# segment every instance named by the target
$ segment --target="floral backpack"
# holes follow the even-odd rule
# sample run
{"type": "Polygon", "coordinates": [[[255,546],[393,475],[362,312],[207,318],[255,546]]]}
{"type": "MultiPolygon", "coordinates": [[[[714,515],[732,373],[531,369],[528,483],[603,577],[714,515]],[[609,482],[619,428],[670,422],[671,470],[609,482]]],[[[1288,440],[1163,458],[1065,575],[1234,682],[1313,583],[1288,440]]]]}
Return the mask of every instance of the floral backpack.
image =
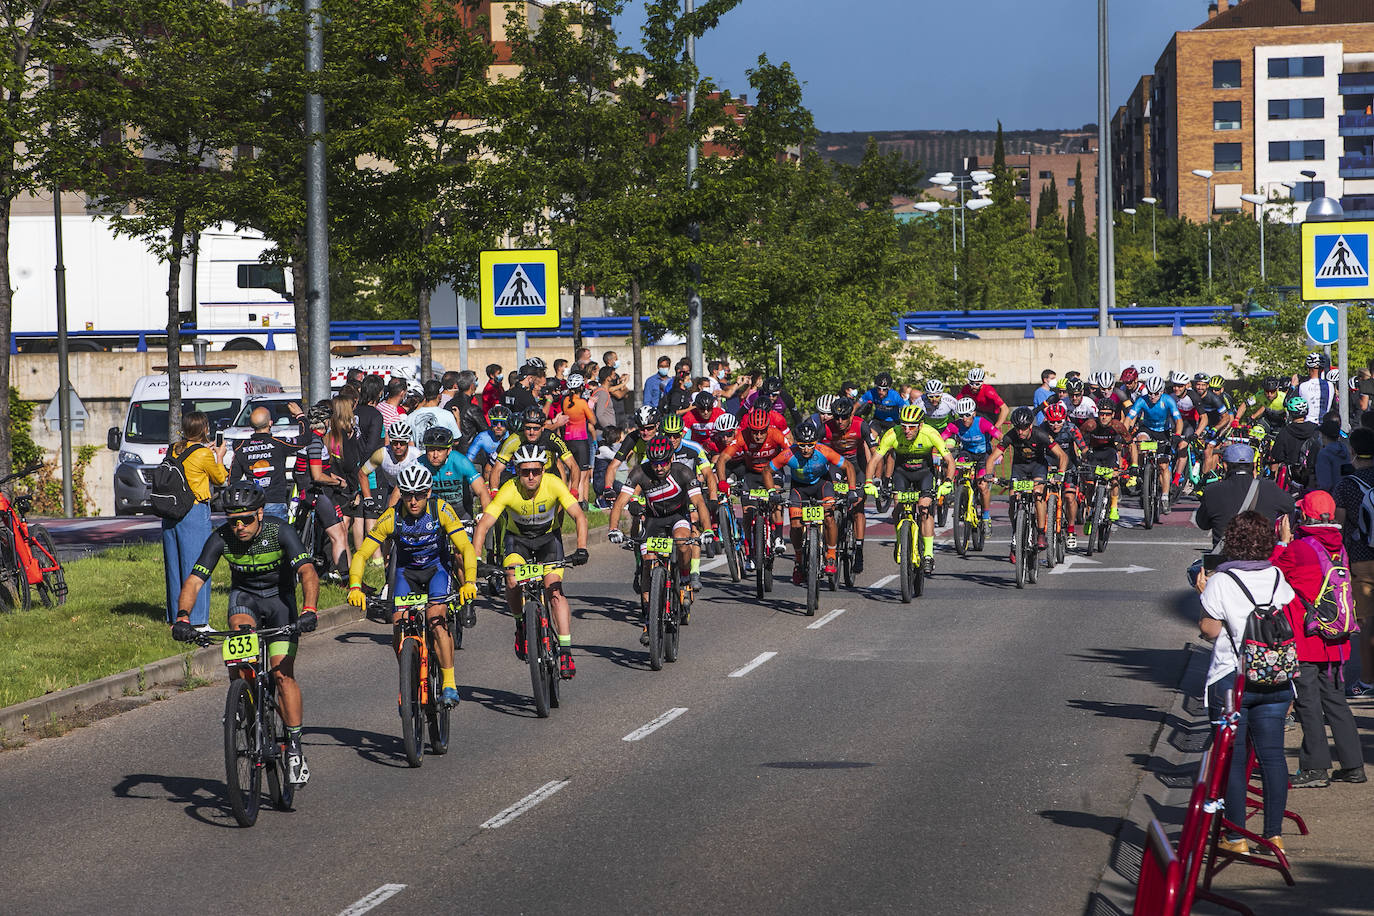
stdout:
{"type": "Polygon", "coordinates": [[[1254,607],[1247,618],[1242,647],[1238,648],[1227,630],[1246,681],[1257,686],[1280,686],[1291,683],[1299,674],[1295,636],[1282,607],[1276,604],[1274,599],[1283,574],[1275,568],[1275,584],[1269,600],[1264,603],[1258,602],[1240,578],[1228,569],[1225,574],[1233,580],[1254,607]]]}

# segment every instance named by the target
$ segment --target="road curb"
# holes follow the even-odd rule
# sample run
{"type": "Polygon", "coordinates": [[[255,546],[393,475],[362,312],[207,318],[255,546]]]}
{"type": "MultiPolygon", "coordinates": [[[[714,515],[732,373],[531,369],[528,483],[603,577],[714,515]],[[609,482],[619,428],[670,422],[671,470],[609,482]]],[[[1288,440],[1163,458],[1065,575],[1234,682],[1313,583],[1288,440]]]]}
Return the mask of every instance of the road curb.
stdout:
{"type": "MultiPolygon", "coordinates": [[[[193,676],[215,681],[223,678],[225,670],[218,645],[172,656],[90,682],[50,693],[0,710],[0,732],[11,737],[29,734],[55,719],[68,716],[110,699],[145,694],[155,686],[178,684],[193,676]]],[[[325,630],[363,619],[362,611],[346,604],[319,611],[319,629],[325,630]]]]}

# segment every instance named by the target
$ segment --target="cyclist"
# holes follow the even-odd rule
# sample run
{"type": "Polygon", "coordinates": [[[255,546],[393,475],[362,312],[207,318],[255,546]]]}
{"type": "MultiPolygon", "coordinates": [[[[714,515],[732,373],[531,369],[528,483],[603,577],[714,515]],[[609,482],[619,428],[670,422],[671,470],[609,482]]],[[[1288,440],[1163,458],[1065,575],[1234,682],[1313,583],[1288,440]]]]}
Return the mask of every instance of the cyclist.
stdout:
{"type": "Polygon", "coordinates": [[[872,412],[871,423],[880,435],[897,422],[900,410],[905,405],[905,401],[899,393],[892,389],[892,375],[885,371],[875,375],[873,387],[866,391],[859,397],[855,412],[862,416],[872,412]]]}
{"type": "MultiPolygon", "coordinates": [[[[361,585],[367,560],[373,552],[391,542],[396,553],[396,577],[389,594],[394,598],[422,592],[430,599],[424,614],[434,641],[442,677],[441,701],[451,708],[459,703],[454,671],[454,645],[446,623],[448,602],[458,584],[451,568],[455,552],[463,561],[462,584],[456,589],[460,601],[465,607],[463,626],[475,625],[475,609],[477,562],[475,551],[453,506],[436,493],[431,472],[419,461],[401,472],[396,486],[400,502],[385,510],[356,552],[350,568],[348,600],[354,607],[365,607],[366,601],[361,585]]],[[[393,648],[399,654],[401,643],[400,627],[403,611],[393,610],[393,648]]],[[[424,435],[444,430],[439,427],[431,427],[424,435]]]]}
{"type": "MultiPolygon", "coordinates": [[[[622,512],[633,499],[643,496],[644,503],[643,538],[670,536],[677,539],[676,550],[679,572],[687,574],[690,588],[699,590],[701,583],[699,571],[691,569],[692,546],[681,542],[692,536],[691,510],[695,508],[701,518],[710,518],[697,481],[687,466],[673,460],[674,447],[668,437],[660,435],[650,440],[646,447],[646,459],[631,472],[610,510],[608,518],[608,540],[612,543],[622,543],[624,536],[617,526],[622,512]]],[[[641,576],[643,607],[648,607],[647,581],[641,576]]],[[[703,525],[703,538],[708,540],[714,536],[714,530],[708,522],[703,525]]],[[[642,645],[648,645],[647,620],[640,641],[642,645]]],[[[641,545],[641,557],[647,554],[645,547],[641,545]]]]}
{"type": "MultiPolygon", "coordinates": [[[[510,456],[516,475],[500,488],[477,523],[473,539],[477,543],[484,543],[488,531],[502,521],[499,531],[507,574],[507,604],[515,619],[515,653],[523,661],[526,656],[523,621],[522,591],[514,579],[514,568],[527,563],[551,563],[561,561],[564,555],[559,507],[573,518],[576,528],[576,549],[567,561],[572,565],[584,565],[588,560],[587,544],[588,522],[576,498],[556,475],[545,472],[550,456],[538,445],[524,444],[510,456]]],[[[577,670],[571,652],[571,612],[563,590],[561,569],[554,569],[544,575],[544,584],[549,592],[553,625],[558,635],[560,674],[564,679],[572,678],[577,670]]]]}
{"type": "MultiPolygon", "coordinates": [[[[710,520],[715,518],[719,503],[718,484],[711,462],[703,445],[684,438],[685,430],[682,418],[674,413],[664,417],[660,425],[660,435],[665,436],[673,447],[673,461],[686,467],[700,483],[705,485],[707,516],[705,520],[699,519],[697,527],[699,531],[711,524],[710,520]]],[[[691,573],[699,574],[701,545],[693,545],[691,549],[691,573]]]]}
{"type": "Polygon", "coordinates": [[[816,411],[803,422],[812,422],[818,428],[822,428],[834,418],[834,404],[837,399],[836,395],[826,394],[818,397],[816,401],[816,411]]]}
{"type": "Polygon", "coordinates": [[[318,403],[307,411],[307,422],[310,430],[304,443],[296,455],[294,473],[299,493],[314,491],[314,512],[318,523],[327,535],[330,545],[330,556],[334,561],[334,568],[324,572],[325,577],[340,578],[349,567],[347,530],[341,505],[337,495],[349,489],[350,485],[346,478],[333,472],[332,457],[324,438],[333,414],[331,402],[326,400],[318,403]]]}
{"type": "Polygon", "coordinates": [[[359,478],[363,496],[370,499],[373,495],[373,490],[368,477],[375,472],[377,485],[375,489],[385,506],[402,470],[416,463],[423,451],[412,444],[413,428],[407,419],[400,417],[388,426],[386,444],[375,451],[361,469],[359,478]]]}
{"type": "MultiPolygon", "coordinates": [[[[1010,410],[993,386],[985,383],[986,371],[981,367],[968,370],[967,383],[961,390],[957,398],[969,397],[974,400],[980,414],[986,417],[999,427],[1006,423],[1010,410]]],[[[1059,382],[1066,382],[1067,376],[1059,382]]]]}
{"type": "Polygon", "coordinates": [[[1305,399],[1308,405],[1306,421],[1316,424],[1320,423],[1327,412],[1339,404],[1339,382],[1332,382],[1326,378],[1325,371],[1329,366],[1329,361],[1323,358],[1323,354],[1315,351],[1307,354],[1304,363],[1309,377],[1298,385],[1295,393],[1305,399]]]}
{"type": "Polygon", "coordinates": [[[1275,437],[1269,456],[1271,470],[1276,476],[1280,468],[1286,468],[1290,492],[1296,492],[1296,485],[1306,485],[1315,469],[1316,454],[1322,447],[1318,425],[1306,419],[1310,414],[1310,406],[1301,395],[1292,395],[1284,406],[1289,421],[1275,437]]]}
{"type": "Polygon", "coordinates": [[[602,484],[603,490],[603,498],[608,502],[613,502],[617,492],[615,488],[616,473],[622,463],[629,463],[633,466],[642,462],[647,442],[657,435],[660,421],[659,411],[652,406],[642,405],[635,413],[635,428],[624,435],[613,457],[608,463],[602,484]]]}
{"type": "Polygon", "coordinates": [[[492,407],[487,416],[488,429],[479,432],[470,444],[465,456],[474,467],[485,470],[495,457],[502,442],[506,439],[510,427],[511,413],[504,405],[499,404],[492,407]]]}
{"type": "Polygon", "coordinates": [[[865,472],[877,447],[877,440],[868,421],[854,415],[855,401],[847,397],[838,397],[833,403],[834,416],[821,427],[820,441],[844,458],[855,478],[849,492],[851,503],[850,507],[855,543],[855,554],[853,560],[853,571],[856,575],[864,570],[863,549],[866,526],[864,507],[866,496],[863,486],[865,482],[865,472]]]}
{"type": "Polygon", "coordinates": [[[921,521],[921,553],[924,570],[929,575],[933,570],[934,513],[929,511],[934,495],[945,496],[952,492],[955,473],[954,460],[940,434],[932,427],[925,424],[925,412],[918,405],[909,405],[900,411],[898,425],[884,433],[870,461],[867,473],[870,479],[881,477],[897,492],[921,492],[919,507],[925,511],[921,521]],[[936,490],[933,465],[937,457],[943,461],[944,480],[936,490]]]}
{"type": "Polygon", "coordinates": [[[975,402],[970,397],[957,400],[955,410],[956,418],[944,428],[942,434],[948,444],[957,443],[956,459],[968,459],[973,461],[975,466],[975,488],[981,509],[981,522],[986,532],[990,527],[990,488],[985,467],[983,463],[991,447],[998,437],[998,430],[987,418],[977,415],[975,402]]]}
{"type": "MultiPolygon", "coordinates": [[[[989,474],[1006,451],[1013,453],[1009,480],[1028,479],[1035,481],[1036,517],[1038,529],[1037,548],[1046,548],[1045,534],[1047,518],[1044,484],[1049,474],[1049,461],[1052,457],[1058,462],[1057,474],[1061,479],[1068,468],[1068,456],[1045,430],[1034,426],[1034,413],[1029,407],[1018,407],[1011,415],[1012,428],[996,445],[987,458],[985,469],[989,474]]],[[[1015,544],[1009,557],[1015,563],[1015,544]]]]}
{"type": "Polygon", "coordinates": [[[1141,386],[1139,382],[1139,372],[1135,367],[1129,366],[1122,371],[1118,384],[1114,387],[1110,396],[1119,404],[1124,412],[1130,410],[1135,402],[1141,395],[1141,386]]]}
{"type": "MultiPolygon", "coordinates": [[[[456,510],[465,522],[472,520],[474,510],[484,510],[490,500],[490,494],[478,471],[466,457],[452,449],[453,435],[447,428],[435,425],[426,430],[422,435],[424,454],[417,463],[431,474],[435,493],[456,510]]],[[[399,498],[400,490],[393,492],[393,497],[399,498]]],[[[393,498],[391,505],[397,504],[393,498]]]]}
{"type": "Polygon", "coordinates": [[[1281,382],[1278,377],[1270,376],[1262,379],[1261,390],[1247,399],[1245,406],[1252,409],[1248,416],[1250,420],[1261,421],[1270,434],[1275,434],[1284,426],[1286,393],[1280,388],[1281,382]]]}
{"type": "Polygon", "coordinates": [[[951,420],[955,412],[956,399],[946,392],[944,383],[938,379],[929,379],[924,384],[924,390],[922,395],[916,399],[915,403],[925,411],[928,419],[933,426],[941,428],[951,420]]]}
{"type": "MultiPolygon", "coordinates": [[[[842,471],[849,486],[849,498],[857,498],[856,481],[852,465],[828,446],[819,444],[821,431],[819,426],[808,421],[798,427],[792,449],[776,456],[764,469],[764,486],[772,490],[774,486],[773,471],[786,471],[790,478],[789,514],[791,525],[791,539],[798,561],[794,564],[792,584],[802,585],[803,528],[801,517],[803,500],[820,501],[828,511],[836,502],[832,479],[842,471]]],[[[827,511],[824,524],[825,554],[824,571],[828,576],[836,572],[836,547],[838,528],[834,516],[827,511]]]]}
{"type": "MultiPolygon", "coordinates": [[[[757,506],[757,501],[749,495],[749,491],[764,488],[764,472],[769,462],[788,448],[787,437],[773,426],[767,409],[757,408],[748,413],[732,441],[723,448],[716,459],[716,472],[718,479],[725,476],[730,465],[737,455],[743,460],[743,470],[741,500],[742,507],[757,506]]],[[[780,552],[786,544],[782,537],[780,513],[775,513],[773,519],[775,546],[780,552]]],[[[751,551],[754,545],[747,543],[752,536],[752,524],[744,524],[744,531],[747,545],[751,551]]]]}
{"type": "MultiPolygon", "coordinates": [[[[521,417],[521,428],[519,432],[512,432],[502,443],[489,468],[488,487],[494,489],[514,478],[506,469],[516,451],[527,446],[537,447],[546,457],[546,470],[559,475],[565,481],[576,481],[577,465],[571,452],[561,438],[545,429],[546,418],[543,410],[537,406],[526,409],[521,417]]],[[[574,482],[569,488],[575,499],[578,495],[574,482]]]]}
{"type": "Polygon", "coordinates": [[[1077,546],[1075,523],[1077,517],[1078,495],[1076,476],[1082,457],[1087,451],[1086,444],[1077,426],[1067,421],[1070,413],[1064,403],[1047,406],[1044,412],[1046,420],[1042,428],[1047,432],[1069,459],[1067,475],[1063,483],[1062,498],[1065,523],[1065,547],[1074,550],[1077,546]]]}
{"type": "Polygon", "coordinates": [[[699,392],[693,396],[692,408],[682,418],[691,440],[704,448],[709,455],[714,456],[719,450],[712,434],[716,420],[727,413],[717,405],[715,396],[708,392],[699,392]]]}
{"type": "Polygon", "coordinates": [[[558,435],[572,454],[575,467],[573,474],[568,480],[573,494],[585,494],[591,491],[592,445],[597,432],[594,412],[585,397],[585,379],[580,373],[570,373],[565,380],[566,388],[549,407],[547,413],[554,426],[562,424],[558,435]]]}
{"type": "MultiPolygon", "coordinates": [[[[190,611],[222,556],[230,567],[228,626],[230,630],[282,627],[295,622],[303,634],[316,629],[319,579],[309,554],[294,529],[280,519],[264,516],[265,493],[247,480],[230,483],[221,496],[227,522],[212,532],[180,591],[172,636],[182,642],[193,640],[197,633],[190,623],[190,611]],[[302,587],[303,603],[298,617],[295,601],[295,579],[302,587]]],[[[303,785],[309,780],[309,769],[301,747],[303,696],[293,674],[298,638],[292,637],[268,643],[269,661],[287,737],[288,779],[294,784],[303,785]]]]}
{"type": "MultiPolygon", "coordinates": [[[[1098,415],[1098,406],[1094,399],[1085,395],[1085,385],[1081,379],[1071,379],[1066,384],[1067,401],[1061,403],[1066,409],[1067,418],[1072,421],[1075,426],[1081,427],[1085,421],[1098,415]]],[[[1048,412],[1044,415],[1048,418],[1048,412]]]]}
{"type": "MultiPolygon", "coordinates": [[[[1183,419],[1173,398],[1163,392],[1164,380],[1155,374],[1146,384],[1145,396],[1136,400],[1127,415],[1126,420],[1129,426],[1138,432],[1137,441],[1147,437],[1159,443],[1159,450],[1153,460],[1168,467],[1169,449],[1178,445],[1182,441],[1183,419]]],[[[1160,477],[1164,513],[1169,512],[1170,487],[1173,475],[1164,472],[1160,477]]],[[[1130,471],[1132,477],[1138,476],[1140,470],[1133,465],[1130,471]]]]}
{"type": "MultiPolygon", "coordinates": [[[[1128,425],[1121,419],[1122,413],[1119,403],[1104,397],[1099,404],[1099,415],[1086,421],[1080,429],[1086,448],[1084,468],[1106,467],[1118,471],[1121,467],[1121,449],[1127,448],[1131,466],[1136,463],[1128,425]]],[[[1115,523],[1119,518],[1119,477],[1111,479],[1108,520],[1115,523]]],[[[1091,479],[1085,477],[1084,486],[1088,486],[1091,479]]]]}

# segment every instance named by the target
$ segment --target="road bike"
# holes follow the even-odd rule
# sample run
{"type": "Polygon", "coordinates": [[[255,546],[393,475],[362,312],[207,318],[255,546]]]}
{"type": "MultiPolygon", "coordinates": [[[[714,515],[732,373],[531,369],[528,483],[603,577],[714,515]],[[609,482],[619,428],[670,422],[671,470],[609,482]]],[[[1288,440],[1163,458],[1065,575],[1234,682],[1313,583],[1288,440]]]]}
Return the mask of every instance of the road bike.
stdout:
{"type": "MultiPolygon", "coordinates": [[[[836,499],[833,511],[835,516],[837,528],[836,559],[838,576],[846,587],[852,587],[854,583],[854,573],[853,568],[857,552],[857,541],[854,530],[854,515],[860,504],[857,500],[849,501],[851,489],[847,483],[836,483],[833,485],[836,499]]],[[[831,591],[836,589],[836,577],[831,576],[831,591]]],[[[852,492],[862,493],[861,487],[852,492]]]]}
{"type": "Polygon", "coordinates": [[[803,526],[803,542],[801,554],[795,561],[802,564],[806,591],[806,616],[814,616],[818,606],[819,591],[821,578],[826,576],[831,592],[837,589],[837,575],[824,573],[823,548],[824,539],[823,533],[827,507],[823,501],[803,500],[801,504],[801,519],[803,526]]]}
{"type": "Polygon", "coordinates": [[[746,528],[751,531],[750,547],[754,566],[756,598],[762,599],[765,593],[773,591],[773,564],[775,556],[772,534],[772,513],[779,496],[765,488],[754,488],[749,491],[750,504],[745,507],[746,528]]]}
{"type": "Polygon", "coordinates": [[[1085,484],[1086,490],[1084,497],[1088,507],[1084,523],[1085,547],[1087,556],[1091,556],[1095,552],[1105,551],[1113,528],[1113,523],[1109,517],[1111,491],[1119,475],[1117,469],[1103,466],[1095,466],[1090,480],[1085,484]]]}
{"type": "MultiPolygon", "coordinates": [[[[65,604],[68,592],[64,570],[56,555],[56,547],[51,535],[40,523],[27,524],[26,516],[32,507],[32,498],[26,494],[17,495],[13,501],[0,489],[0,592],[0,608],[5,610],[28,609],[32,606],[33,590],[37,591],[39,600],[46,607],[65,604]]],[[[0,479],[0,487],[13,480],[29,476],[41,470],[42,464],[35,464],[0,479]]]]}
{"type": "Polygon", "coordinates": [[[975,462],[968,458],[957,458],[953,512],[953,537],[956,550],[960,556],[966,556],[970,549],[981,553],[985,545],[986,527],[981,520],[976,479],[975,462]]]}
{"type": "Polygon", "coordinates": [[[717,513],[716,528],[726,560],[729,574],[732,582],[740,582],[745,566],[746,551],[744,538],[738,515],[730,498],[730,494],[738,483],[732,478],[725,487],[721,488],[717,513]]]}
{"type": "Polygon", "coordinates": [[[897,564],[901,599],[903,603],[909,603],[923,594],[925,574],[920,549],[921,522],[931,513],[930,507],[921,507],[920,502],[923,495],[921,491],[892,491],[889,484],[883,488],[889,491],[894,510],[895,545],[894,551],[897,564]]]}
{"type": "Polygon", "coordinates": [[[680,644],[680,631],[690,613],[692,592],[683,577],[676,559],[676,544],[689,547],[701,543],[698,537],[680,538],[658,536],[624,542],[624,549],[635,549],[641,545],[645,548],[644,567],[648,573],[648,605],[645,623],[648,637],[649,666],[655,671],[662,670],[665,661],[670,663],[678,661],[680,644]]]}
{"type": "Polygon", "coordinates": [[[567,560],[541,564],[524,564],[512,567],[516,586],[522,589],[522,624],[525,638],[526,660],[530,673],[533,697],[537,714],[541,718],[548,717],[552,708],[558,708],[560,704],[560,678],[558,662],[558,638],[550,619],[548,591],[543,582],[544,576],[551,572],[572,566],[567,560]]]}
{"type": "Polygon", "coordinates": [[[234,818],[240,826],[250,827],[255,824],[261,803],[262,781],[265,773],[270,803],[281,810],[292,810],[296,787],[289,779],[286,756],[286,729],[276,697],[276,686],[270,670],[269,648],[274,639],[287,639],[299,636],[298,625],[292,624],[281,627],[200,632],[192,640],[202,647],[221,642],[221,655],[229,670],[230,682],[223,719],[227,795],[234,818]]]}
{"type": "Polygon", "coordinates": [[[1027,582],[1034,584],[1038,581],[1038,570],[1037,523],[1035,507],[1036,498],[1034,491],[1036,483],[1032,478],[1010,480],[1007,484],[1011,491],[1012,534],[1011,547],[1015,568],[1015,584],[1018,589],[1024,588],[1027,582]]]}

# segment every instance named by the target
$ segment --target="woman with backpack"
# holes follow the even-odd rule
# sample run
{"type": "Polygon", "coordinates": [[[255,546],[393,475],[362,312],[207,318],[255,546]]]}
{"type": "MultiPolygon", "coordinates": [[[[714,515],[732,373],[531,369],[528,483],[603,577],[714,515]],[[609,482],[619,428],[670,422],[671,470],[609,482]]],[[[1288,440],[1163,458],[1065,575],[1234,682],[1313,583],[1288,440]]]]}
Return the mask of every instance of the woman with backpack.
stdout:
{"type": "MultiPolygon", "coordinates": [[[[166,594],[165,614],[169,625],[174,624],[178,600],[183,586],[212,532],[210,505],[212,483],[218,485],[227,482],[228,472],[223,462],[226,446],[210,444],[210,426],[207,413],[192,410],[183,417],[180,424],[184,438],[169,447],[166,460],[180,465],[194,502],[181,518],[163,517],[162,524],[166,594]]],[[[202,588],[191,610],[190,621],[193,627],[208,627],[210,590],[202,588]]]]}
{"type": "Polygon", "coordinates": [[[1294,711],[1303,731],[1298,772],[1289,780],[1292,788],[1325,787],[1331,782],[1365,783],[1361,743],[1354,718],[1342,689],[1342,668],[1350,656],[1350,638],[1359,631],[1355,619],[1349,563],[1336,516],[1335,501],[1328,492],[1314,490],[1298,501],[1301,520],[1294,540],[1276,556],[1275,562],[1298,597],[1284,608],[1294,633],[1299,670],[1294,711]],[[1326,732],[1328,723],[1342,768],[1328,774],[1333,762],[1326,732]]]}
{"type": "MultiPolygon", "coordinates": [[[[1291,669],[1284,669],[1281,662],[1262,669],[1256,666],[1249,650],[1254,643],[1255,617],[1287,622],[1281,609],[1296,598],[1283,573],[1270,562],[1276,545],[1274,523],[1252,509],[1238,514],[1225,529],[1222,562],[1214,573],[1198,577],[1203,613],[1198,626],[1203,636],[1215,641],[1206,680],[1209,719],[1217,720],[1225,708],[1226,691],[1243,689],[1225,796],[1225,812],[1236,824],[1243,824],[1246,810],[1246,736],[1254,746],[1263,782],[1263,837],[1282,850],[1281,830],[1288,789],[1288,774],[1284,746],[1284,720],[1294,695],[1291,677],[1296,671],[1296,658],[1291,659],[1291,669]]],[[[1222,849],[1247,855],[1252,851],[1245,837],[1229,835],[1218,840],[1222,849]]],[[[1276,652],[1269,657],[1282,659],[1286,653],[1276,652]]]]}

